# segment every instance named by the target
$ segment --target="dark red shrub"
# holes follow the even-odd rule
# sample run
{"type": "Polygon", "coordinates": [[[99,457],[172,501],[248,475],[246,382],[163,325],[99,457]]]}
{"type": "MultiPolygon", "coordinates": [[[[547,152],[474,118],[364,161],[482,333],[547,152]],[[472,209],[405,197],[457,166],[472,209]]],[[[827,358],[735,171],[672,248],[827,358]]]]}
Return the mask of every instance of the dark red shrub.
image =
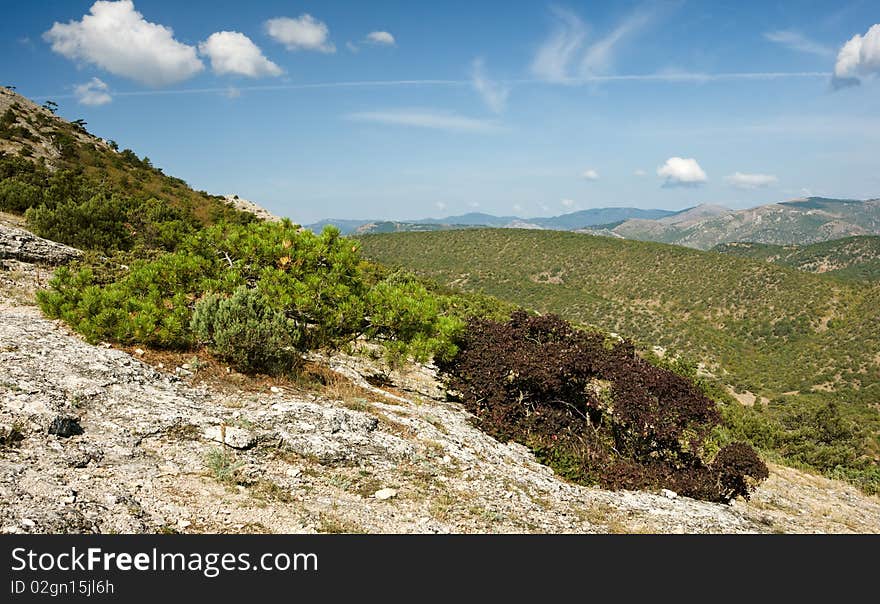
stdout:
{"type": "Polygon", "coordinates": [[[763,480],[769,476],[769,471],[766,465],[758,456],[752,447],[743,443],[733,443],[722,448],[718,453],[712,463],[712,469],[718,474],[723,498],[728,500],[740,495],[748,500],[750,487],[754,484],[763,480]]]}
{"type": "Polygon", "coordinates": [[[501,441],[514,440],[530,447],[539,459],[570,480],[616,488],[637,489],[667,487],[684,495],[721,502],[744,493],[737,472],[741,469],[756,480],[762,479],[757,466],[749,463],[745,448],[760,462],[753,450],[744,444],[724,455],[720,464],[706,465],[698,454],[713,427],[721,420],[715,404],[687,379],[642,360],[629,342],[611,343],[602,336],[577,329],[555,315],[537,316],[519,310],[505,323],[474,319],[460,341],[458,356],[438,365],[447,378],[449,390],[473,413],[480,428],[501,441]]]}

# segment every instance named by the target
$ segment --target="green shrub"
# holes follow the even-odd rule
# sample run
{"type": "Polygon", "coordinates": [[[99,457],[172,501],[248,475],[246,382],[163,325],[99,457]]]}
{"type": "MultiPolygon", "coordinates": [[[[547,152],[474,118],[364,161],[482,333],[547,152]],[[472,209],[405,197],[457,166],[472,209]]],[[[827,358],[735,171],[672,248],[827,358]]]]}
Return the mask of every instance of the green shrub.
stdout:
{"type": "Polygon", "coordinates": [[[115,195],[98,194],[83,202],[78,202],[72,199],[59,202],[53,207],[46,204],[30,208],[26,213],[27,221],[34,233],[42,237],[80,248],[99,250],[105,252],[130,249],[133,242],[133,232],[126,223],[126,201],[115,195]]]}
{"type": "Polygon", "coordinates": [[[263,351],[267,358],[257,358],[243,326],[257,326],[267,322],[274,331],[283,322],[285,336],[276,335],[262,347],[302,351],[336,347],[363,335],[385,342],[391,357],[450,358],[456,350],[453,341],[464,323],[449,311],[450,299],[432,294],[411,278],[397,274],[370,287],[355,244],[330,226],[318,236],[287,221],[279,223],[222,224],[184,234],[190,227],[161,202],[146,201],[144,214],[154,213],[144,228],[160,229],[150,239],[159,244],[165,227],[172,231],[171,239],[180,238],[175,252],[131,262],[130,268],[114,268],[92,258],[90,266],[61,268],[38,299],[46,315],[63,319],[92,341],[104,340],[184,349],[199,341],[210,342],[215,351],[240,367],[276,371],[281,366],[273,360],[276,350],[263,351]],[[212,294],[201,303],[198,320],[193,319],[194,306],[207,294],[212,294]],[[213,331],[216,320],[224,327],[220,336],[213,331]],[[232,350],[241,345],[241,357],[232,350]],[[250,291],[244,299],[240,287],[250,291]]]}
{"type": "Polygon", "coordinates": [[[282,373],[292,367],[294,359],[293,350],[301,338],[294,323],[290,321],[280,312],[272,308],[268,301],[256,290],[241,286],[228,299],[216,294],[209,294],[196,304],[191,321],[191,328],[200,343],[207,344],[214,354],[244,372],[264,372],[272,374],[282,373]]]}
{"type": "Polygon", "coordinates": [[[39,187],[13,178],[8,178],[0,182],[0,210],[16,213],[23,213],[28,209],[40,204],[43,200],[42,191],[39,187]]]}
{"type": "Polygon", "coordinates": [[[88,266],[78,269],[62,267],[56,271],[48,289],[38,292],[38,301],[43,311],[50,317],[63,319],[92,342],[104,340],[129,344],[138,343],[168,348],[187,348],[193,343],[190,328],[191,308],[198,296],[205,290],[203,284],[212,267],[211,260],[194,254],[178,253],[163,255],[152,261],[136,261],[118,280],[111,283],[101,283],[100,277],[88,266]]]}
{"type": "Polygon", "coordinates": [[[453,358],[458,350],[453,342],[465,324],[460,318],[445,314],[449,300],[431,293],[411,275],[397,272],[376,284],[367,295],[367,305],[369,316],[369,324],[367,332],[370,337],[381,341],[387,348],[389,360],[393,363],[409,355],[420,361],[424,361],[433,357],[444,360],[453,358]]]}

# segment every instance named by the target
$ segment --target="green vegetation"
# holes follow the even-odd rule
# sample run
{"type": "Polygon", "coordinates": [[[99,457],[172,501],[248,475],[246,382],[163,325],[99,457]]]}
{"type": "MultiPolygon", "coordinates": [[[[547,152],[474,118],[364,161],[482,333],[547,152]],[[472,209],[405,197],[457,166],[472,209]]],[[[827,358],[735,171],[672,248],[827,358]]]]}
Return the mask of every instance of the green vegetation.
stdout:
{"type": "Polygon", "coordinates": [[[664,346],[670,355],[703,360],[717,398],[731,399],[719,386],[725,384],[766,398],[767,404],[749,408],[732,404],[723,405],[724,428],[731,438],[744,438],[784,460],[813,467],[831,475],[845,475],[871,492],[880,490],[880,476],[877,471],[880,448],[880,328],[880,284],[851,283],[770,264],[672,246],[561,232],[514,230],[480,230],[367,236],[360,238],[366,255],[389,265],[405,268],[457,290],[480,292],[542,312],[548,312],[635,340],[639,347],[664,346]],[[832,414],[853,434],[841,444],[825,437],[821,429],[803,427],[832,402],[832,414]],[[846,449],[844,456],[832,451],[839,445],[846,449]]]}
{"type": "MultiPolygon", "coordinates": [[[[458,231],[347,239],[331,226],[317,235],[290,222],[264,223],[155,169],[148,160],[88,138],[83,127],[41,115],[42,122],[28,125],[55,141],[61,160],[52,169],[42,160],[0,155],[0,208],[21,213],[38,234],[87,249],[85,258],[59,270],[37,300],[45,314],[65,321],[88,339],[196,351],[203,346],[244,372],[282,373],[294,370],[303,351],[338,347],[363,339],[383,343],[391,361],[434,358],[464,384],[473,377],[454,369],[466,360],[459,346],[474,346],[474,317],[502,325],[517,305],[561,313],[573,320],[633,337],[643,344],[659,343],[710,362],[720,381],[770,397],[772,403],[748,409],[730,404],[721,405],[721,426],[709,398],[695,395],[693,383],[718,400],[728,396],[715,381],[699,378],[689,363],[653,358],[656,371],[633,354],[627,344],[608,349],[627,352],[596,372],[585,358],[577,366],[587,381],[608,379],[615,384],[597,404],[608,421],[602,443],[627,449],[627,458],[614,465],[614,478],[599,476],[580,453],[523,440],[565,477],[617,487],[671,484],[683,492],[717,501],[748,492],[743,476],[761,479],[760,462],[737,442],[747,440],[787,460],[845,477],[871,491],[880,483],[876,470],[878,384],[880,333],[866,326],[880,314],[880,288],[849,284],[750,261],[659,245],[613,241],[560,232],[458,231]],[[389,263],[407,266],[443,284],[365,261],[361,247],[389,263]],[[640,412],[662,431],[639,437],[640,412]],[[666,368],[687,378],[673,380],[666,368]]],[[[231,461],[215,454],[206,463],[222,481],[236,474],[231,461]]],[[[552,356],[538,350],[529,361],[539,373],[553,369],[552,356]]],[[[514,437],[523,426],[514,422],[489,432],[514,437]]],[[[28,117],[15,114],[9,130],[28,117]]]]}
{"type": "Polygon", "coordinates": [[[362,336],[385,343],[392,358],[410,355],[420,359],[456,354],[452,338],[463,325],[464,312],[471,306],[463,297],[432,293],[411,278],[362,263],[356,243],[341,237],[336,229],[329,226],[318,236],[286,220],[280,223],[221,224],[199,230],[184,239],[175,251],[133,261],[128,269],[106,268],[90,260],[57,270],[48,290],[41,291],[37,298],[46,315],[63,319],[91,341],[101,340],[186,350],[202,343],[243,371],[282,371],[293,366],[292,355],[309,350],[336,347],[362,336]]]}
{"type": "Polygon", "coordinates": [[[880,281],[880,236],[855,236],[803,246],[790,245],[784,246],[748,242],[724,244],[713,247],[711,251],[740,257],[769,262],[807,272],[818,273],[846,280],[867,281],[880,281]]]}

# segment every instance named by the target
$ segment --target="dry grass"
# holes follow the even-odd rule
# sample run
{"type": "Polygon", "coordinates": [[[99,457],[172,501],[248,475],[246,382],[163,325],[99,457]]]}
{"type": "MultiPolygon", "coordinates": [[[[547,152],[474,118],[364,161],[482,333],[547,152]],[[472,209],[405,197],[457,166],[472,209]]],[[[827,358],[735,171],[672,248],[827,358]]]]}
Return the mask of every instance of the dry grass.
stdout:
{"type": "Polygon", "coordinates": [[[365,533],[364,529],[355,523],[334,513],[326,512],[320,512],[319,521],[317,530],[321,533],[340,534],[354,534],[365,533]]]}

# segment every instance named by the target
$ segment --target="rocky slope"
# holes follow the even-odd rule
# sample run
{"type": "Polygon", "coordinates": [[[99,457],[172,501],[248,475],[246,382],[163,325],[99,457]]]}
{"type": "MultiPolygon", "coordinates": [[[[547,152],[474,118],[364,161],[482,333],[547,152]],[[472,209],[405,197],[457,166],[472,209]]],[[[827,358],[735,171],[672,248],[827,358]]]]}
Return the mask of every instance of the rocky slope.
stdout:
{"type": "Polygon", "coordinates": [[[583,229],[579,232],[674,244],[706,250],[721,244],[743,241],[780,245],[813,243],[859,235],[880,234],[880,200],[837,200],[817,198],[765,205],[738,211],[732,211],[716,206],[700,206],[679,214],[657,220],[628,220],[612,228],[599,230],[583,229]]]}
{"type": "Polygon", "coordinates": [[[611,492],[565,483],[521,446],[497,442],[472,426],[460,406],[446,401],[430,367],[419,366],[393,373],[362,356],[315,357],[312,362],[324,372],[324,387],[310,389],[294,381],[245,378],[205,358],[88,345],[61,324],[42,318],[30,295],[45,280],[49,267],[17,261],[0,293],[0,515],[2,532],[435,532],[723,532],[880,532],[880,502],[844,484],[778,466],[749,502],[737,501],[728,506],[690,500],[671,493],[611,492]]]}

